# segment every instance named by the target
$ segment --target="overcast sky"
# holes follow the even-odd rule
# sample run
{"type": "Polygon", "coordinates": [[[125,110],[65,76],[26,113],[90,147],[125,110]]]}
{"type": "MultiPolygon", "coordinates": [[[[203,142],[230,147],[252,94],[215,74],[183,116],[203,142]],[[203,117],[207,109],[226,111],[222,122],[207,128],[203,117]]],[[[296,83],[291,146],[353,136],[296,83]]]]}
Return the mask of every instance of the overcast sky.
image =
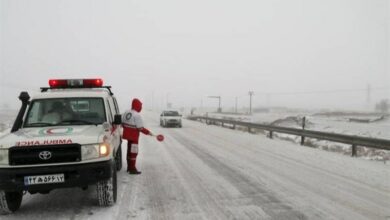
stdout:
{"type": "Polygon", "coordinates": [[[248,91],[254,91],[254,106],[281,106],[315,108],[362,109],[372,106],[380,99],[390,97],[389,82],[389,10],[389,0],[163,0],[126,0],[120,1],[104,0],[0,0],[0,104],[8,103],[12,106],[19,106],[17,96],[22,89],[32,92],[41,86],[46,86],[49,78],[68,78],[99,77],[104,79],[106,84],[112,85],[122,107],[128,106],[133,97],[140,97],[147,106],[163,106],[167,99],[176,107],[216,106],[218,101],[206,97],[210,95],[221,95],[223,108],[233,107],[236,96],[240,106],[248,106],[249,100],[248,91]],[[372,87],[369,101],[367,95],[367,85],[372,87]]]}

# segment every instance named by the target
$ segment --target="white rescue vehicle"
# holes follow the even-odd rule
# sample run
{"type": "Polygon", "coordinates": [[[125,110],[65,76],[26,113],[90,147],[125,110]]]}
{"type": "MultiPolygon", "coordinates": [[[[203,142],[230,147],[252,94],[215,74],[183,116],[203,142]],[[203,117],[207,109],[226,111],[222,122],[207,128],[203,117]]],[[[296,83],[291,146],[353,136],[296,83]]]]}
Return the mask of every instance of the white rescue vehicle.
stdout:
{"type": "Polygon", "coordinates": [[[0,213],[11,213],[20,208],[24,192],[35,193],[47,193],[56,188],[79,187],[85,189],[90,185],[96,185],[99,206],[110,206],[116,202],[117,192],[117,180],[116,171],[120,170],[122,166],[120,123],[121,119],[117,102],[109,86],[103,86],[102,79],[72,79],[68,80],[49,80],[50,87],[41,88],[41,93],[35,96],[31,100],[27,92],[22,92],[19,97],[22,102],[21,108],[10,133],[0,137],[0,213]]]}

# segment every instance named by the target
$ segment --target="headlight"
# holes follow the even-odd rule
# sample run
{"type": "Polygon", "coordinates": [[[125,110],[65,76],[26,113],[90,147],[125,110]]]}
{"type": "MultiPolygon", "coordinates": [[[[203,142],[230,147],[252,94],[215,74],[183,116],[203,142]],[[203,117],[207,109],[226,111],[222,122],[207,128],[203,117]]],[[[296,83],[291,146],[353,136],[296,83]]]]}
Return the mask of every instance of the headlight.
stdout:
{"type": "Polygon", "coordinates": [[[82,154],[82,160],[87,160],[96,159],[102,157],[108,156],[110,153],[110,149],[109,144],[105,143],[101,143],[103,144],[97,144],[83,145],[82,148],[81,152],[82,154]]]}
{"type": "Polygon", "coordinates": [[[89,145],[83,145],[81,149],[82,156],[82,160],[87,160],[99,158],[99,144],[93,144],[89,145]]]}
{"type": "Polygon", "coordinates": [[[9,163],[8,154],[9,150],[7,149],[0,149],[0,164],[3,165],[8,165],[9,163]]]}
{"type": "Polygon", "coordinates": [[[110,149],[109,144],[105,143],[101,144],[99,146],[99,156],[102,157],[108,156],[110,153],[110,149]]]}

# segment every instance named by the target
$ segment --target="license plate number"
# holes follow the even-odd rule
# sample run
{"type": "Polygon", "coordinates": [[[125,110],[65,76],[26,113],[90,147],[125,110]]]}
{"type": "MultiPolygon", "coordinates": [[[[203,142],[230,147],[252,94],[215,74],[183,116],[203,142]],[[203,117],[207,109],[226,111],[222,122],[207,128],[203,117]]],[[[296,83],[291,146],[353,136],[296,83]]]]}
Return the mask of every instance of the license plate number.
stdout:
{"type": "Polygon", "coordinates": [[[46,184],[57,183],[61,183],[65,182],[64,175],[65,174],[50,174],[52,175],[47,175],[29,176],[25,176],[24,179],[24,184],[27,185],[46,184]]]}

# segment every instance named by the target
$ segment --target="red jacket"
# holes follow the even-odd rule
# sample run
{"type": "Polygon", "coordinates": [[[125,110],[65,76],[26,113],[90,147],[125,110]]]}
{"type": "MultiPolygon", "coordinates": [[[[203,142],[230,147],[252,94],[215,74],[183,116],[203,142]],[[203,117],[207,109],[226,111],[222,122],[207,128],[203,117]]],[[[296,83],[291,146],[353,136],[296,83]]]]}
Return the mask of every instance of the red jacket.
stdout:
{"type": "Polygon", "coordinates": [[[123,139],[126,139],[130,141],[138,143],[139,139],[140,132],[141,132],[147,135],[150,134],[150,131],[144,127],[142,119],[140,113],[142,109],[142,103],[137,99],[133,99],[132,104],[132,108],[130,111],[126,111],[122,116],[123,136],[122,134],[123,139]]]}

